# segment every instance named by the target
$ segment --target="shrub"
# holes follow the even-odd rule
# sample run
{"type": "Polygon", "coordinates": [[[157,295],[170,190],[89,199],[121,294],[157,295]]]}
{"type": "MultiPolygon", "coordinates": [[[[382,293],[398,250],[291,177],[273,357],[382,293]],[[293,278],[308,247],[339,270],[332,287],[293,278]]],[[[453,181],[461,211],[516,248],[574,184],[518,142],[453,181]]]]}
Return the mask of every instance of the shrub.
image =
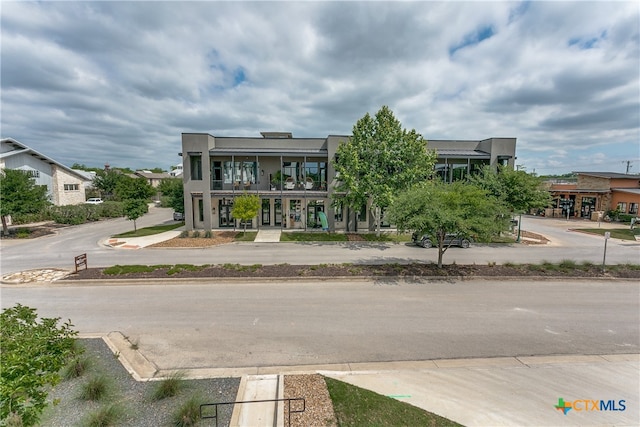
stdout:
{"type": "Polygon", "coordinates": [[[60,318],[43,318],[39,320],[35,309],[18,304],[13,307],[4,309],[0,315],[0,352],[2,356],[2,368],[0,372],[0,419],[4,420],[9,416],[13,419],[19,418],[24,427],[37,424],[41,414],[47,403],[47,386],[56,385],[60,380],[59,372],[74,351],[74,343],[77,332],[72,330],[72,325],[68,322],[58,326],[60,318]]]}
{"type": "Polygon", "coordinates": [[[577,267],[577,263],[573,260],[563,260],[559,263],[559,267],[562,269],[574,269],[577,267]]]}
{"type": "Polygon", "coordinates": [[[192,237],[195,238],[199,238],[200,236],[200,231],[196,230],[194,232],[193,230],[192,237]]]}
{"type": "Polygon", "coordinates": [[[189,236],[189,232],[187,231],[182,231],[179,236],[181,238],[188,238],[189,236]]]}
{"type": "Polygon", "coordinates": [[[90,413],[83,424],[89,427],[105,427],[118,424],[118,421],[123,417],[124,411],[122,407],[117,404],[109,404],[111,405],[104,406],[90,413]]]}
{"type": "Polygon", "coordinates": [[[69,363],[65,366],[62,377],[66,380],[77,378],[81,376],[89,369],[92,364],[92,360],[86,357],[76,357],[69,363]]]}
{"type": "Polygon", "coordinates": [[[199,421],[200,417],[200,399],[194,396],[188,400],[174,413],[173,418],[173,425],[179,427],[194,426],[199,421]]]}
{"type": "Polygon", "coordinates": [[[115,218],[124,216],[124,208],[122,202],[107,201],[98,205],[94,205],[94,207],[98,208],[98,211],[101,217],[108,218],[115,218]]]}
{"type": "Polygon", "coordinates": [[[207,230],[206,232],[205,230],[204,237],[207,238],[212,238],[213,234],[211,230],[207,230]]]}
{"type": "Polygon", "coordinates": [[[86,383],[82,385],[79,397],[83,400],[92,401],[98,401],[104,398],[107,394],[109,385],[107,377],[103,375],[99,375],[89,379],[86,383]]]}
{"type": "Polygon", "coordinates": [[[152,400],[156,401],[175,396],[178,392],[178,391],[184,387],[184,383],[183,381],[185,374],[183,371],[176,371],[166,378],[160,381],[156,386],[153,392],[152,400]]]}

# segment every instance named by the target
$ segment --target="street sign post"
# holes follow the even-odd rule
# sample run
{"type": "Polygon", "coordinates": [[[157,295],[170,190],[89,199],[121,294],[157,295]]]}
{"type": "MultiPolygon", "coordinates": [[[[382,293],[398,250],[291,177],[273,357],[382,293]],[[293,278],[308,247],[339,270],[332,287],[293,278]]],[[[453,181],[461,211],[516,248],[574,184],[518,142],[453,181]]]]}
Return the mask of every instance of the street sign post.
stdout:
{"type": "Polygon", "coordinates": [[[604,235],[605,241],[604,245],[603,264],[602,263],[603,273],[605,270],[606,257],[607,241],[610,237],[610,232],[605,232],[604,235]]]}

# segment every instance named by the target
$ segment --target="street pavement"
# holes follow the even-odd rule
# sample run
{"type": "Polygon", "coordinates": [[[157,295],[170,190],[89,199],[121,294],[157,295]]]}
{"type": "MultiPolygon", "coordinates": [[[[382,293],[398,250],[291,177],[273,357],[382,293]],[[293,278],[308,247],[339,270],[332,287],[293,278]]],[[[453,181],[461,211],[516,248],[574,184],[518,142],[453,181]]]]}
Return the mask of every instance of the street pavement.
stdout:
{"type": "MultiPolygon", "coordinates": [[[[134,371],[147,363],[147,370],[141,369],[140,379],[166,374],[175,369],[187,367],[191,377],[241,375],[263,375],[293,372],[318,372],[412,404],[469,426],[604,426],[640,426],[640,368],[638,318],[626,325],[636,336],[610,340],[601,350],[591,351],[577,343],[576,338],[589,335],[615,319],[613,311],[598,320],[588,321],[592,328],[578,333],[578,329],[586,327],[584,319],[577,323],[567,322],[567,328],[576,329],[575,337],[555,328],[546,328],[546,336],[558,335],[563,349],[580,348],[577,354],[538,354],[496,357],[435,358],[413,361],[390,361],[283,365],[278,363],[220,367],[218,362],[205,367],[201,355],[182,351],[179,364],[166,363],[172,351],[189,347],[188,336],[176,347],[168,342],[161,346],[142,345],[139,356],[129,358],[134,371]],[[570,405],[570,409],[558,410],[559,402],[570,405]]],[[[571,221],[531,218],[532,226],[550,238],[551,242],[543,248],[511,247],[510,251],[521,251],[526,258],[558,261],[562,259],[602,259],[602,238],[569,231],[576,223],[571,221]],[[546,257],[539,254],[545,248],[546,257]]],[[[402,245],[371,245],[360,249],[354,246],[296,245],[298,251],[322,253],[340,248],[340,254],[358,251],[362,262],[394,262],[405,253],[402,245]]],[[[609,241],[612,259],[638,263],[639,245],[635,242],[609,241]]],[[[2,307],[22,299],[31,289],[13,285],[2,285],[2,307]]],[[[131,248],[110,251],[121,253],[138,264],[139,254],[159,251],[131,248]]],[[[525,307],[516,307],[511,321],[521,322],[523,316],[537,314],[525,307]]],[[[265,244],[228,245],[246,252],[255,250],[265,244]]],[[[637,296],[627,300],[637,308],[640,298],[636,283],[629,283],[637,296]]],[[[20,266],[14,259],[4,262],[5,248],[3,241],[2,268],[20,266]]],[[[267,338],[260,341],[260,347],[271,344],[277,353],[280,344],[267,338]]],[[[51,298],[40,294],[58,307],[62,307],[67,299],[51,298]]],[[[496,248],[483,247],[481,253],[490,259],[496,248]]],[[[464,294],[473,290],[471,286],[456,287],[464,294]]],[[[438,333],[431,332],[424,335],[426,340],[439,337],[438,333]]],[[[144,249],[146,241],[127,243],[144,249]]],[[[250,339],[243,346],[251,349],[257,343],[250,339]]],[[[613,339],[620,332],[611,328],[609,333],[613,339]]],[[[475,333],[460,335],[460,339],[475,337],[475,333]]],[[[459,251],[447,261],[458,260],[459,251]]],[[[581,300],[581,292],[575,292],[574,299],[581,300]]],[[[121,308],[136,310],[130,303],[121,308]]],[[[208,251],[209,256],[218,255],[218,251],[208,251]]],[[[196,332],[190,339],[201,339],[196,332]]],[[[601,302],[610,298],[603,294],[601,302]]],[[[156,264],[161,262],[156,254],[156,264]]],[[[105,250],[101,247],[95,254],[105,250]]],[[[278,253],[283,246],[278,244],[278,253]]]]}

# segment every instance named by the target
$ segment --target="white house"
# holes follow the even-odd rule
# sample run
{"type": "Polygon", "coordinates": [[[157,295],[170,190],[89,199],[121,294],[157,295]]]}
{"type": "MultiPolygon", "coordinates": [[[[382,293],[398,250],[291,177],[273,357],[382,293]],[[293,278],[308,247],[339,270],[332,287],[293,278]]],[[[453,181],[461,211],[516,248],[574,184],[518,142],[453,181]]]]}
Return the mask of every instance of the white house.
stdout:
{"type": "Polygon", "coordinates": [[[85,185],[86,177],[68,167],[12,138],[2,138],[0,142],[0,170],[9,169],[23,171],[35,180],[36,184],[46,186],[49,199],[54,205],[71,205],[84,203],[86,199],[85,194],[85,185]]]}

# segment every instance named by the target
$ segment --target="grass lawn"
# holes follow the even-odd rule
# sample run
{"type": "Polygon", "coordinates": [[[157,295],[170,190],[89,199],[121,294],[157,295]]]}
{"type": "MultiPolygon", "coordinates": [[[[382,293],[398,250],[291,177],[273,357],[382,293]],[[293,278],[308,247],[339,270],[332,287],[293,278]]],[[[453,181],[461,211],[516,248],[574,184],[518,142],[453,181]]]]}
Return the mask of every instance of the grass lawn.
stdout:
{"type": "Polygon", "coordinates": [[[339,426],[443,426],[460,426],[460,424],[406,403],[331,378],[325,377],[325,381],[333,404],[335,413],[339,426]]]}
{"type": "Polygon", "coordinates": [[[174,224],[162,225],[158,225],[137,229],[137,231],[130,231],[112,236],[113,237],[140,237],[158,234],[175,229],[184,225],[184,223],[176,223],[174,224]]]}
{"type": "Polygon", "coordinates": [[[592,228],[586,229],[574,229],[577,231],[594,234],[598,234],[604,236],[605,232],[611,232],[611,238],[614,238],[624,240],[631,240],[635,241],[635,236],[640,235],[640,227],[633,230],[629,229],[618,228],[614,229],[592,228]]]}
{"type": "Polygon", "coordinates": [[[344,242],[348,241],[347,235],[339,233],[332,233],[320,232],[316,233],[312,232],[281,232],[280,242],[297,242],[320,241],[333,241],[344,242]]]}
{"type": "Polygon", "coordinates": [[[245,233],[241,231],[236,234],[236,235],[234,239],[235,241],[240,242],[253,242],[257,236],[257,232],[255,231],[249,231],[245,233]]]}

